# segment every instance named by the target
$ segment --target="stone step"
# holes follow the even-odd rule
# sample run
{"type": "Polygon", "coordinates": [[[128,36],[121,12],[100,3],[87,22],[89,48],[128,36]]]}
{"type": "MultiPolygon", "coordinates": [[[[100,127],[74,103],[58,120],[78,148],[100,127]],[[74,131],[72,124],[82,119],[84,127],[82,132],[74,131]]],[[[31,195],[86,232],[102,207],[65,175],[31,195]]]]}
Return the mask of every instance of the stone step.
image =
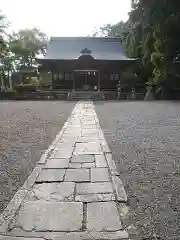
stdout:
{"type": "Polygon", "coordinates": [[[99,100],[103,100],[102,94],[101,92],[85,91],[72,91],[70,94],[69,99],[67,99],[71,101],[86,100],[94,100],[92,99],[99,100]]]}
{"type": "Polygon", "coordinates": [[[105,100],[116,100],[117,98],[117,92],[115,91],[103,91],[104,96],[105,100]]]}

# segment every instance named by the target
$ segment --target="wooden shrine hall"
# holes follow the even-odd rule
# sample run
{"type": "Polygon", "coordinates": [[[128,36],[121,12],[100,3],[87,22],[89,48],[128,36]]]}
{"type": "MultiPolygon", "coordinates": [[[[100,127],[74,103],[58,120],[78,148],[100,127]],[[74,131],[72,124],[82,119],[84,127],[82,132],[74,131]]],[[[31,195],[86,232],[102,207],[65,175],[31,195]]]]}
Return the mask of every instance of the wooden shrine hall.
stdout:
{"type": "Polygon", "coordinates": [[[39,64],[39,73],[42,74],[46,73],[50,74],[51,89],[71,90],[80,91],[78,90],[89,91],[99,91],[107,89],[112,90],[116,90],[121,77],[121,73],[127,69],[131,65],[134,60],[126,57],[124,53],[123,48],[122,42],[120,38],[109,38],[99,37],[95,38],[91,37],[52,37],[47,47],[47,53],[44,58],[38,58],[37,60],[39,64]]]}

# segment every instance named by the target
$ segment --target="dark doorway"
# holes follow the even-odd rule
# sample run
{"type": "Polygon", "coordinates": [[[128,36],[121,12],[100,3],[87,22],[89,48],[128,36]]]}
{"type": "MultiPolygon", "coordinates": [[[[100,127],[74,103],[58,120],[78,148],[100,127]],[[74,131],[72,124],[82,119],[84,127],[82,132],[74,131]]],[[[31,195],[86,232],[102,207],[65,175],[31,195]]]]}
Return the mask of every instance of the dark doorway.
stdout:
{"type": "Polygon", "coordinates": [[[74,78],[75,84],[74,82],[75,90],[85,90],[90,91],[97,90],[98,88],[98,71],[96,70],[75,70],[74,73],[74,78]]]}

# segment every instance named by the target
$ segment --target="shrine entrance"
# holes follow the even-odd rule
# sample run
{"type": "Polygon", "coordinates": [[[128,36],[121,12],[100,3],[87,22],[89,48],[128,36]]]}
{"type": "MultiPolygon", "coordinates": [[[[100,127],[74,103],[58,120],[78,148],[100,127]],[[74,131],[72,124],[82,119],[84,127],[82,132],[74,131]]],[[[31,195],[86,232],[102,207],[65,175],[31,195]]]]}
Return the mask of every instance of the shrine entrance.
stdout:
{"type": "Polygon", "coordinates": [[[77,90],[95,91],[99,89],[100,85],[99,78],[99,72],[96,70],[74,70],[74,80],[73,78],[74,84],[74,89],[77,90]]]}

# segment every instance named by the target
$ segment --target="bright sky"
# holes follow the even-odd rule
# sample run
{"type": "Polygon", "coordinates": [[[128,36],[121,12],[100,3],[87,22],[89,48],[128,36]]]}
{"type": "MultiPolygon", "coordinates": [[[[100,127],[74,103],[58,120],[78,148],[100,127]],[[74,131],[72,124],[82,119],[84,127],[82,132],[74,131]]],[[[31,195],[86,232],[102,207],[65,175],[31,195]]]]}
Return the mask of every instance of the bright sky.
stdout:
{"type": "Polygon", "coordinates": [[[15,31],[24,28],[38,27],[49,36],[86,36],[92,33],[93,29],[104,25],[108,23],[115,23],[121,20],[127,20],[131,5],[131,0],[110,0],[112,1],[104,0],[51,0],[47,1],[43,0],[0,0],[0,8],[7,17],[11,24],[11,28],[15,31]]]}

